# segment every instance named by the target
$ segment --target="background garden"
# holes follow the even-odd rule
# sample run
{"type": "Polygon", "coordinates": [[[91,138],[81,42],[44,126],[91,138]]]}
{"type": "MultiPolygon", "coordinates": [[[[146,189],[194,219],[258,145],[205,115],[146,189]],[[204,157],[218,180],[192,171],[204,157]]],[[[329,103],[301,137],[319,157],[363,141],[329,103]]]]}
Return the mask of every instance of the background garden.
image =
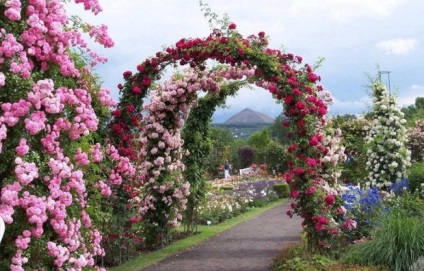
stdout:
{"type": "MultiPolygon", "coordinates": [[[[294,199],[289,215],[300,215],[304,220],[304,236],[302,243],[285,251],[275,263],[275,270],[332,270],[339,265],[342,271],[355,264],[393,270],[424,270],[423,202],[424,162],[424,98],[417,98],[415,104],[403,109],[397,106],[396,97],[387,91],[378,77],[370,79],[374,107],[361,118],[351,115],[325,117],[332,96],[323,90],[314,67],[302,63],[302,57],[270,48],[264,32],[244,38],[226,16],[221,20],[202,2],[201,9],[216,29],[206,38],[182,39],[140,63],[134,71],[123,71],[123,83],[118,86],[121,94],[119,102],[113,101],[92,68],[106,59],[91,50],[84,39],[91,39],[107,48],[114,45],[104,25],[96,26],[66,15],[65,1],[30,1],[0,0],[0,106],[0,180],[1,194],[0,215],[6,224],[6,231],[0,245],[0,270],[23,270],[105,268],[119,265],[145,252],[162,248],[179,238],[196,233],[197,225],[212,225],[283,197],[294,199]],[[271,92],[283,111],[271,127],[254,133],[248,140],[235,140],[227,130],[210,127],[211,116],[217,107],[225,105],[225,99],[251,83],[271,92]],[[226,160],[231,161],[237,176],[237,169],[251,167],[253,174],[222,181],[222,166],[226,160]],[[168,65],[184,66],[185,70],[178,70],[166,81],[157,83],[168,65]]],[[[95,14],[102,11],[97,1],[76,1],[95,14]]],[[[356,265],[353,270],[378,270],[356,265]]]]}

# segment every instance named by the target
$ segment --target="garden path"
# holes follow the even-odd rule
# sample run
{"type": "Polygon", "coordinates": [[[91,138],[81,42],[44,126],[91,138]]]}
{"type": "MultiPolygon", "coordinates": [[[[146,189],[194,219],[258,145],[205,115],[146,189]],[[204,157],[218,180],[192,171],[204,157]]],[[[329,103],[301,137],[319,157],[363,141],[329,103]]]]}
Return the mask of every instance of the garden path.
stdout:
{"type": "Polygon", "coordinates": [[[285,202],[247,221],[237,225],[230,229],[206,241],[201,244],[164,260],[153,266],[143,269],[143,271],[213,271],[217,270],[224,271],[266,271],[270,270],[272,260],[281,250],[285,246],[295,241],[300,240],[301,226],[301,219],[298,217],[289,218],[285,213],[289,208],[290,202],[285,202]]]}

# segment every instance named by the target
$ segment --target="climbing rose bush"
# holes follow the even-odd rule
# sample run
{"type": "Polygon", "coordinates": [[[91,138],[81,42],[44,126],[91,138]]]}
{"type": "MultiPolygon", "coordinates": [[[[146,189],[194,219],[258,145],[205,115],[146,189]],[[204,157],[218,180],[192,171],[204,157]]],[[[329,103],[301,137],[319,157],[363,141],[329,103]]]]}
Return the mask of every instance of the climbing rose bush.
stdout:
{"type": "MultiPolygon", "coordinates": [[[[328,239],[339,232],[339,221],[343,216],[339,209],[342,203],[337,191],[329,191],[322,188],[326,182],[322,176],[327,176],[326,167],[322,167],[321,158],[330,152],[324,140],[326,135],[322,130],[326,123],[327,103],[319,94],[324,90],[318,83],[320,78],[307,63],[301,67],[302,57],[267,48],[268,42],[264,32],[245,38],[237,32],[235,25],[223,32],[216,31],[205,38],[181,39],[175,44],[145,60],[137,66],[137,72],[126,71],[122,74],[126,83],[117,85],[122,94],[117,110],[111,123],[113,137],[121,154],[135,160],[139,155],[138,151],[151,141],[154,147],[144,151],[141,156],[156,155],[161,134],[152,130],[138,139],[139,131],[145,129],[144,124],[150,129],[149,122],[143,122],[143,99],[149,92],[154,81],[160,79],[160,72],[169,64],[189,65],[198,71],[207,70],[206,60],[215,60],[226,66],[240,67],[244,65],[251,68],[255,67],[255,74],[248,82],[257,85],[270,92],[273,97],[284,103],[284,111],[288,121],[282,124],[290,127],[289,137],[294,143],[288,148],[293,158],[285,177],[292,187],[292,196],[296,201],[293,205],[293,212],[301,215],[304,220],[303,224],[307,230],[311,247],[328,247],[328,239]],[[328,201],[322,200],[328,197],[328,201]]],[[[140,199],[140,209],[150,208],[158,213],[164,210],[166,214],[169,207],[159,208],[164,203],[154,196],[153,201],[156,205],[149,207],[140,199]]],[[[164,165],[165,156],[147,157],[147,168],[164,165]]],[[[178,114],[177,109],[172,112],[164,110],[161,124],[179,120],[173,116],[178,114]]],[[[159,174],[153,178],[144,178],[143,185],[155,186],[155,182],[164,177],[159,174]]],[[[148,222],[153,225],[162,225],[164,221],[157,220],[148,222]]],[[[350,219],[345,223],[349,229],[354,226],[354,222],[350,219]]],[[[187,92],[186,88],[182,88],[181,92],[187,92]]],[[[160,187],[160,180],[156,187],[160,187]]]]}
{"type": "Polygon", "coordinates": [[[184,142],[181,138],[180,131],[187,117],[190,108],[197,98],[197,92],[202,91],[217,93],[226,80],[237,79],[254,76],[254,69],[244,67],[240,68],[231,67],[219,69],[213,72],[199,71],[188,69],[181,74],[176,74],[162,85],[158,85],[150,94],[150,102],[143,106],[147,113],[143,120],[146,124],[141,133],[140,142],[142,147],[138,156],[141,160],[139,171],[145,181],[143,185],[135,189],[135,194],[140,195],[130,200],[135,206],[139,206],[139,219],[145,232],[146,243],[150,246],[156,242],[157,236],[161,236],[162,243],[166,243],[167,235],[179,225],[182,219],[182,211],[185,211],[190,184],[182,179],[182,172],[185,168],[181,161],[184,155],[188,155],[189,151],[182,148],[184,142]],[[156,212],[159,208],[162,212],[156,212]]]}
{"type": "Polygon", "coordinates": [[[388,189],[394,182],[401,180],[405,176],[407,168],[411,165],[410,160],[410,152],[406,147],[406,129],[404,125],[407,121],[403,118],[403,114],[397,106],[394,96],[389,95],[387,90],[379,81],[373,84],[374,105],[373,110],[373,119],[367,135],[365,139],[368,146],[367,155],[366,169],[368,173],[368,180],[371,186],[388,189]]]}
{"type": "MultiPolygon", "coordinates": [[[[93,133],[103,126],[98,117],[115,104],[106,89],[101,89],[89,68],[106,59],[89,50],[81,32],[87,32],[89,36],[105,47],[113,47],[113,41],[107,34],[107,26],[95,26],[70,20],[66,14],[64,5],[68,1],[48,0],[32,0],[26,1],[8,0],[0,2],[0,83],[0,215],[8,225],[1,247],[0,269],[21,270],[34,270],[39,268],[76,270],[96,266],[97,257],[104,255],[101,232],[94,219],[101,208],[101,198],[110,196],[113,192],[113,187],[120,186],[124,177],[136,173],[128,158],[121,156],[115,147],[100,140],[93,133]],[[85,57],[78,57],[72,51],[72,47],[78,47],[85,57]]],[[[97,1],[77,1],[84,4],[85,9],[97,14],[101,9],[97,1]]]]}

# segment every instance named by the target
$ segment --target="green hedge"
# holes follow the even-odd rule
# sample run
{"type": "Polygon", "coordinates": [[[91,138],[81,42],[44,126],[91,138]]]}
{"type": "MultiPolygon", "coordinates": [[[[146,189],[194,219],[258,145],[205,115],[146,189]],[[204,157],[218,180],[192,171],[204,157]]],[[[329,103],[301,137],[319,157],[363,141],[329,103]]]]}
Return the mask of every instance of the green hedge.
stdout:
{"type": "Polygon", "coordinates": [[[289,196],[289,185],[287,184],[278,183],[273,186],[273,189],[277,194],[279,198],[288,198],[289,196]]]}

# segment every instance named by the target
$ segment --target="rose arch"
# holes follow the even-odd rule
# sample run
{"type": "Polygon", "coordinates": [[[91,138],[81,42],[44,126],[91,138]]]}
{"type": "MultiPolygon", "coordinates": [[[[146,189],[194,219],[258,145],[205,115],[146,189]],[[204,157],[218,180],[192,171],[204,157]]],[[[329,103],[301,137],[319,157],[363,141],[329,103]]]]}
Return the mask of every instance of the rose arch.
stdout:
{"type": "Polygon", "coordinates": [[[183,123],[196,100],[198,91],[203,90],[212,95],[219,93],[221,86],[230,80],[244,79],[269,91],[276,100],[282,101],[287,121],[281,124],[290,127],[289,137],[293,141],[288,150],[292,157],[285,179],[291,188],[291,197],[295,199],[289,214],[295,213],[301,216],[308,235],[308,240],[311,247],[329,247],[328,239],[340,233],[340,222],[344,221],[343,226],[349,228],[350,220],[344,218],[342,202],[335,189],[323,187],[335,182],[334,178],[329,178],[332,168],[328,159],[322,159],[330,153],[330,148],[326,145],[324,128],[327,105],[323,97],[323,87],[316,84],[320,79],[308,64],[301,66],[302,58],[276,50],[267,48],[268,42],[263,32],[245,38],[238,33],[233,24],[225,34],[215,32],[205,38],[182,39],[173,46],[138,64],[136,74],[129,71],[124,72],[125,83],[119,86],[121,98],[111,123],[112,136],[116,141],[120,153],[139,163],[139,179],[127,186],[130,196],[130,201],[140,212],[133,222],[139,222],[146,235],[146,244],[151,245],[166,241],[169,230],[179,223],[190,192],[190,185],[196,188],[196,179],[201,176],[192,176],[193,180],[184,180],[182,176],[185,166],[181,161],[185,152],[180,133],[183,123]],[[161,72],[169,65],[188,65],[192,68],[182,75],[176,75],[162,86],[152,84],[161,77],[161,72]],[[216,60],[225,67],[215,70],[208,70],[206,60],[216,60]],[[151,102],[143,107],[143,98],[151,93],[151,102]],[[143,110],[147,111],[146,117],[141,114],[143,110]]]}

